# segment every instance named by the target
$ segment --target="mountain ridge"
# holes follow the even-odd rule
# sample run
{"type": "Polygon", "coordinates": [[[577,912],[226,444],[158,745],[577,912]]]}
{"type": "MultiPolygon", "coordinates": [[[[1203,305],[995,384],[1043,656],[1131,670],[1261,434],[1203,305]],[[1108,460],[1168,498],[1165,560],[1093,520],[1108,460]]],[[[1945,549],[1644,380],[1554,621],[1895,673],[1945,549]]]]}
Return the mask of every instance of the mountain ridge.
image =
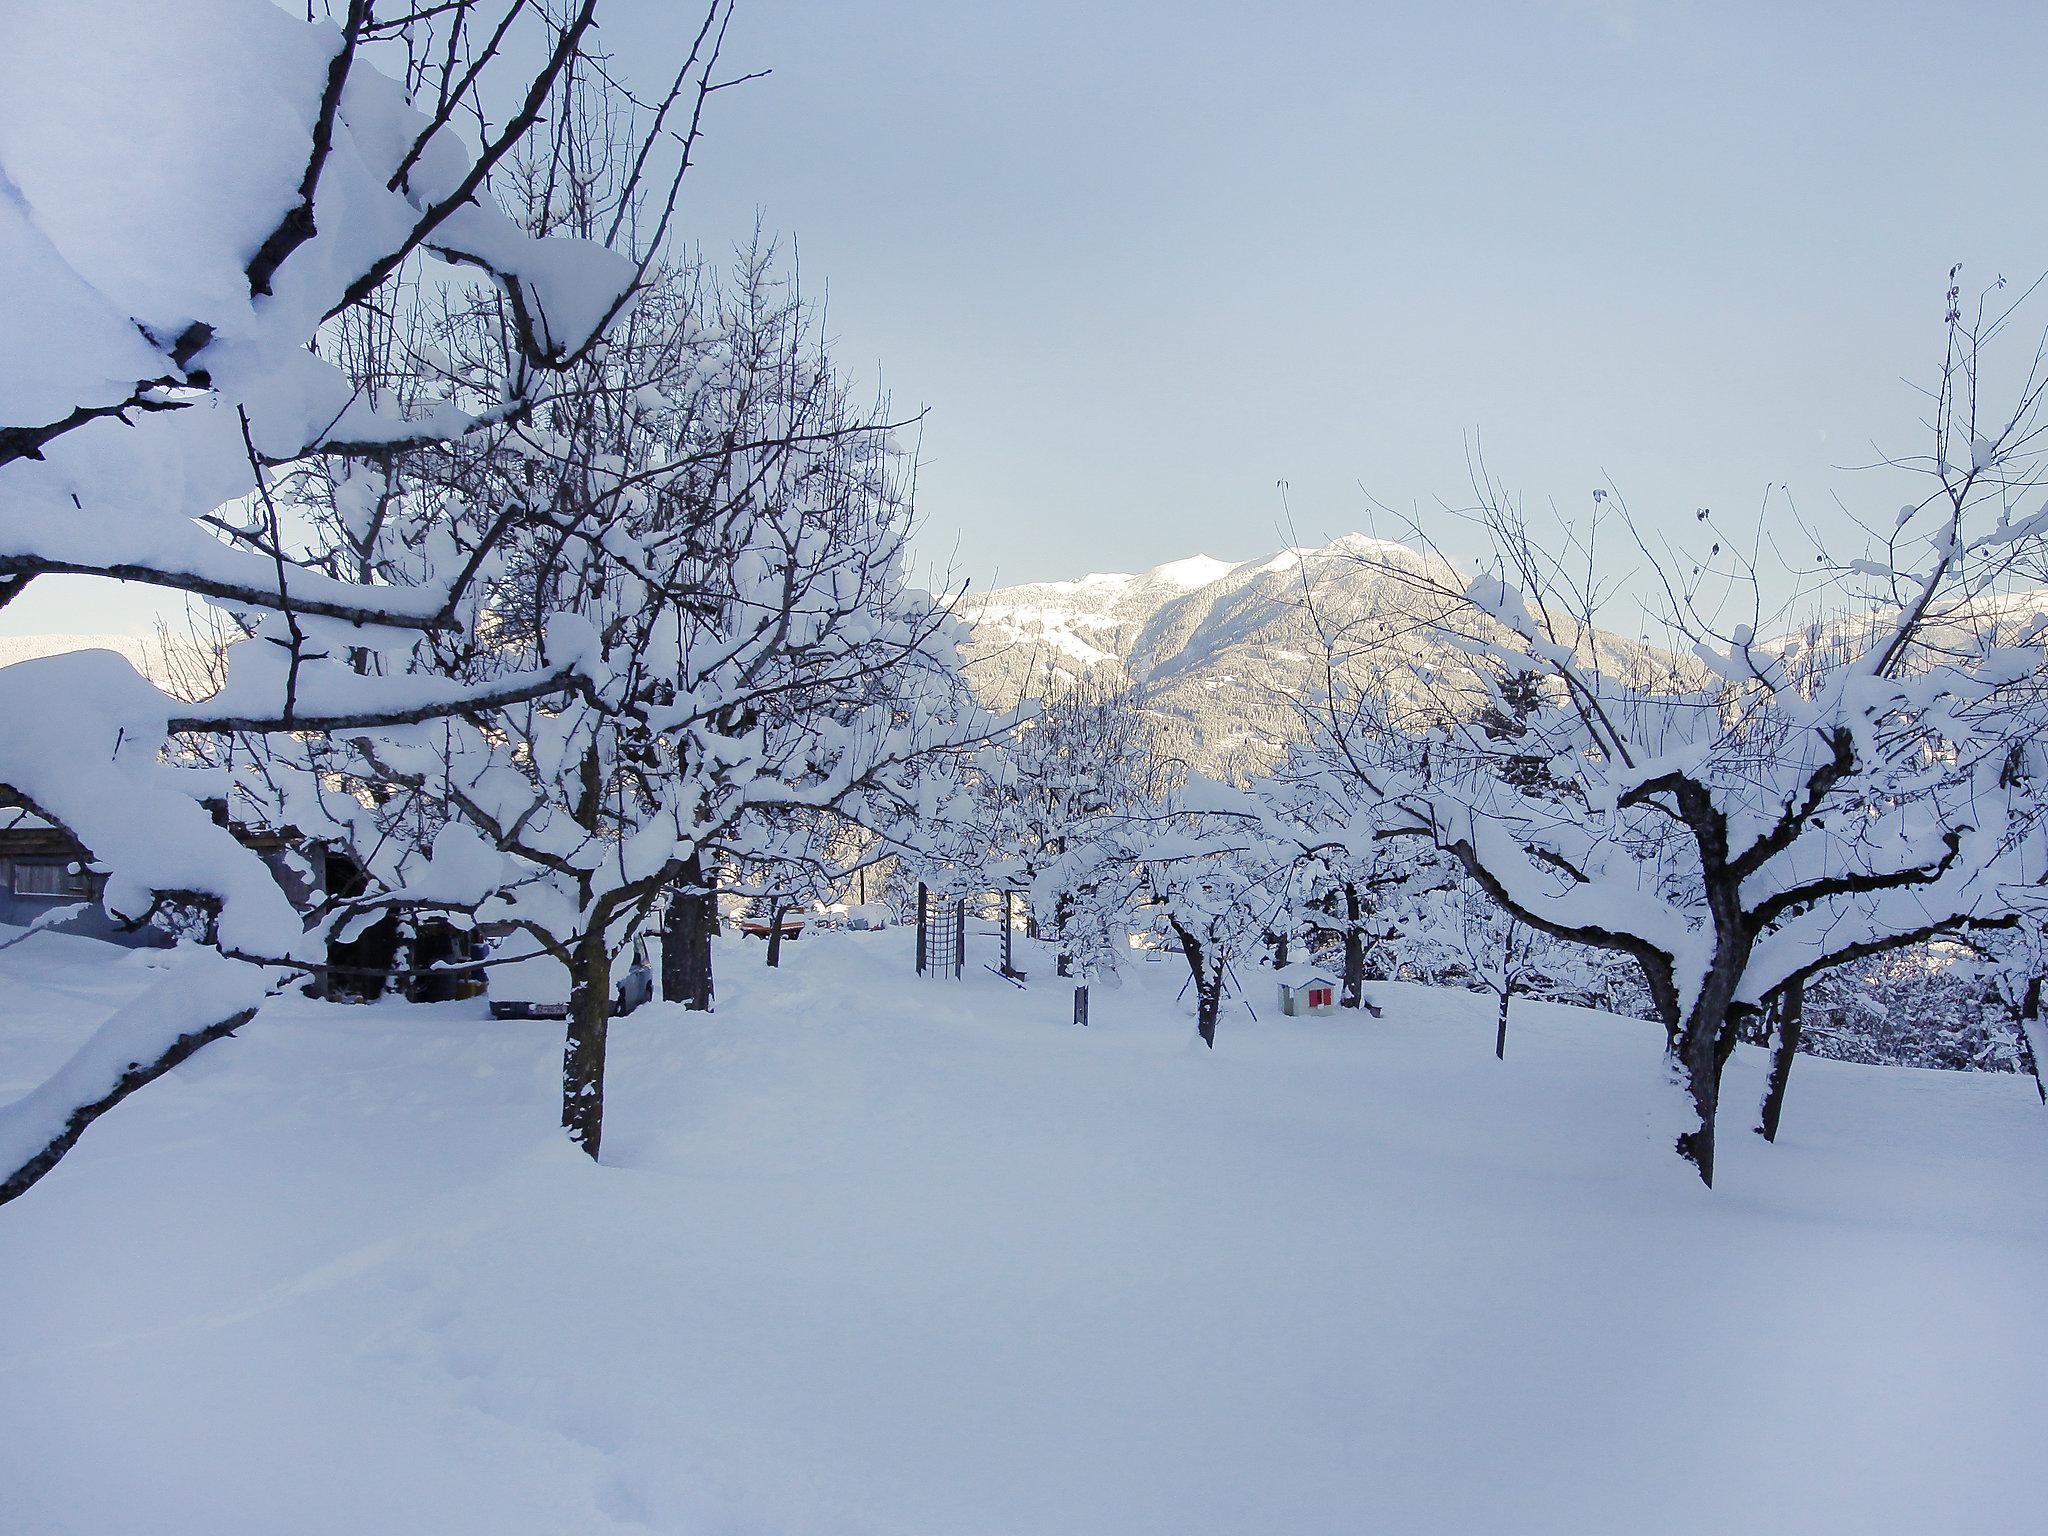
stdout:
{"type": "Polygon", "coordinates": [[[1086,680],[1131,689],[1162,729],[1171,749],[1205,771],[1227,774],[1270,766],[1298,730],[1294,702],[1309,695],[1322,647],[1303,597],[1311,591],[1326,621],[1350,627],[1383,615],[1412,616],[1416,596],[1400,572],[1463,584],[1463,576],[1445,561],[1395,542],[1354,532],[1320,547],[1292,546],[1244,561],[1228,562],[1197,554],[1134,573],[1093,573],[1066,581],[1027,583],[992,590],[959,605],[972,637],[962,651],[969,678],[984,701],[1000,709],[1086,680]]]}
{"type": "MultiPolygon", "coordinates": [[[[1324,646],[1317,621],[1344,634],[1348,654],[1368,650],[1386,659],[1381,678],[1395,707],[1422,707],[1428,700],[1427,674],[1451,672],[1464,664],[1464,653],[1427,629],[1419,580],[1463,590],[1469,577],[1440,555],[1359,532],[1318,547],[1293,546],[1235,564],[1199,554],[1136,573],[1095,573],[1076,579],[996,588],[959,605],[972,636],[961,652],[970,682],[984,702],[999,709],[1082,682],[1130,688],[1160,730],[1164,748],[1212,775],[1237,778],[1269,769],[1301,731],[1300,707],[1321,690],[1324,646]]],[[[1602,631],[1598,644],[1610,664],[1667,670],[1678,660],[1644,642],[1602,631]]]]}

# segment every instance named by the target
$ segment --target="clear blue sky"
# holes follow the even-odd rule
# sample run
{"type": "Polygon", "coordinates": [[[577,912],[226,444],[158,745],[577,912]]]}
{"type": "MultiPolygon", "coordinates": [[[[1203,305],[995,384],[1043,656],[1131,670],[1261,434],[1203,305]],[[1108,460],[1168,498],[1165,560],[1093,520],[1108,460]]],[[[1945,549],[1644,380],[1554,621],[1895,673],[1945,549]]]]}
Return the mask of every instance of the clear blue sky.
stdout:
{"type": "MultiPolygon", "coordinates": [[[[1816,522],[1841,527],[1833,496],[1885,515],[1900,499],[1889,485],[1837,468],[1920,446],[1906,376],[1925,379],[1938,359],[1946,268],[1962,260],[1967,287],[2048,270],[2048,200],[2041,195],[2048,6],[1855,4],[1117,4],[742,0],[727,58],[772,76],[717,98],[685,226],[716,255],[761,216],[799,239],[807,285],[827,284],[841,361],[881,372],[902,406],[925,405],[922,554],[986,585],[1146,566],[1196,552],[1244,559],[1279,545],[1281,479],[1305,543],[1366,524],[1366,492],[1406,510],[1466,495],[1465,439],[1481,432],[1493,470],[1532,499],[1575,509],[1611,478],[1647,528],[1683,531],[1700,505],[1740,523],[1780,484],[1816,522]]],[[[658,73],[657,48],[694,19],[683,0],[610,0],[606,38],[635,75],[658,73]]],[[[30,596],[0,618],[9,629],[106,627],[99,603],[58,617],[30,596]]]]}
{"type": "Polygon", "coordinates": [[[1610,477],[1645,525],[1681,530],[1697,506],[1752,520],[1770,484],[1790,484],[1802,513],[1839,528],[1831,498],[1896,509],[1891,486],[1837,468],[1919,446],[1916,399],[1901,383],[1938,363],[1946,268],[1964,261],[1966,286],[2048,270],[2048,202],[2040,194],[2048,7],[1856,4],[963,4],[918,0],[848,6],[743,2],[730,56],[776,74],[720,103],[696,193],[706,238],[760,210],[801,239],[807,272],[828,278],[842,358],[879,361],[901,400],[931,406],[922,489],[926,551],[985,583],[1134,568],[1195,552],[1245,558],[1278,545],[1280,479],[1305,542],[1361,525],[1368,492],[1402,509],[1466,494],[1465,438],[1481,432],[1494,471],[1531,496],[1576,509],[1610,477]]]}

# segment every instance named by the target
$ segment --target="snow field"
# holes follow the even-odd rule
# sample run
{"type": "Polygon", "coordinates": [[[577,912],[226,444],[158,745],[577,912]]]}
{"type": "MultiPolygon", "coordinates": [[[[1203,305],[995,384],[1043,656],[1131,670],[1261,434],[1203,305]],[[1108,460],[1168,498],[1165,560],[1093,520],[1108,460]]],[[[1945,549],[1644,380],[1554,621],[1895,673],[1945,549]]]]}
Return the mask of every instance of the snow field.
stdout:
{"type": "MultiPolygon", "coordinates": [[[[486,1021],[480,1003],[345,1009],[290,1000],[109,1115],[44,1183],[0,1213],[0,1529],[30,1533],[965,1533],[2034,1532],[2046,1326],[2048,1119],[2019,1080],[1800,1061],[1777,1148],[1746,1133],[1763,1066],[1746,1048],[1730,1069],[1721,1188],[1707,1193],[1670,1154],[1654,1027],[1542,1005],[1519,1008],[1499,1064],[1487,999],[1381,986],[1385,1019],[1286,1019],[1228,1004],[1212,1056],[1174,1002],[1180,967],[1136,964],[1078,1031],[1047,965],[1021,993],[991,976],[917,981],[904,933],[808,935],[769,973],[755,944],[721,943],[717,1015],[654,1006],[614,1025],[604,1166],[589,1165],[555,1130],[559,1025],[486,1021]]],[[[0,1097],[23,1091],[152,973],[91,942],[42,934],[0,955],[0,1097]]]]}

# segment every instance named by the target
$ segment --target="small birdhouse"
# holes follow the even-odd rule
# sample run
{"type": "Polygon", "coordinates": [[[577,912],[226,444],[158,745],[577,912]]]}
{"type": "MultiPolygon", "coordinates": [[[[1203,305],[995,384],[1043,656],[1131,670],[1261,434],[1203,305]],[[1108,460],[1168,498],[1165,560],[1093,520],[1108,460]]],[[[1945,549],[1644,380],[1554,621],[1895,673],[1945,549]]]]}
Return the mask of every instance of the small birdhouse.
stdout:
{"type": "Polygon", "coordinates": [[[1281,1012],[1286,1016],[1323,1015],[1334,1013],[1338,981],[1328,972],[1310,964],[1296,964],[1278,970],[1275,974],[1279,986],[1281,1012]]]}

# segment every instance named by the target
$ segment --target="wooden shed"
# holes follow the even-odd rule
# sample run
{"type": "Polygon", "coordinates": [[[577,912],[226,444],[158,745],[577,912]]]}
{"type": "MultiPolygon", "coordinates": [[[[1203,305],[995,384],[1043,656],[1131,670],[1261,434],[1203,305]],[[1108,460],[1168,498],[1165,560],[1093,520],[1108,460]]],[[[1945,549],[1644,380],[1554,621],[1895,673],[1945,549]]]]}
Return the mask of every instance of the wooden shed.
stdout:
{"type": "Polygon", "coordinates": [[[1333,1014],[1336,1009],[1338,981],[1331,971],[1311,964],[1299,963],[1276,970],[1275,977],[1279,987],[1281,1013],[1289,1016],[1320,1015],[1333,1014]]]}

